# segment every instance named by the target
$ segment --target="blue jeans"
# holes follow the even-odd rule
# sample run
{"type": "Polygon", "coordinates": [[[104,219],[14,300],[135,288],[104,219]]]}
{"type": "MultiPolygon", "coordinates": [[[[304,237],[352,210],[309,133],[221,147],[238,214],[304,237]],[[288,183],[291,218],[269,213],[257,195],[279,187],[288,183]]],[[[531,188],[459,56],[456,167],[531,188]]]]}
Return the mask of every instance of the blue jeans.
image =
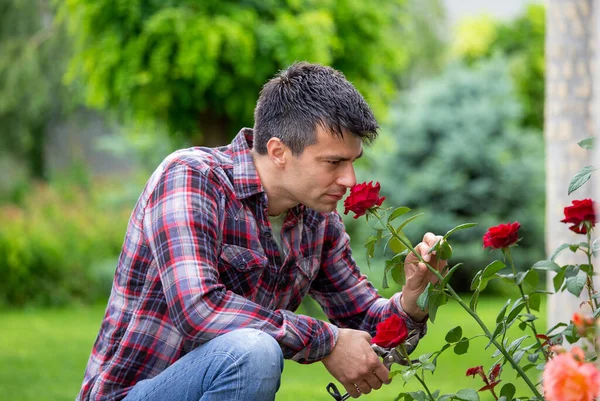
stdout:
{"type": "Polygon", "coordinates": [[[278,389],[283,368],[283,355],[278,343],[270,336],[258,330],[252,329],[240,329],[217,337],[188,353],[155,377],[137,383],[123,401],[168,401],[172,400],[183,401],[265,401],[274,400],[278,389]]]}

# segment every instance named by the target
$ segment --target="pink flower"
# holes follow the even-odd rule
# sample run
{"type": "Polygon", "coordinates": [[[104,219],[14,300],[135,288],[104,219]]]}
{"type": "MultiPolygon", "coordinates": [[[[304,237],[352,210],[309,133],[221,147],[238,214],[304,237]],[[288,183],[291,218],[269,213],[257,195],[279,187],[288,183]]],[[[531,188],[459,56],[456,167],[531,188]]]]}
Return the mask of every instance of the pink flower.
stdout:
{"type": "Polygon", "coordinates": [[[548,362],[543,374],[543,379],[545,395],[547,401],[594,401],[595,397],[600,396],[600,373],[594,364],[582,362],[580,359],[584,352],[578,347],[574,347],[572,352],[568,352],[557,355],[548,362]]]}

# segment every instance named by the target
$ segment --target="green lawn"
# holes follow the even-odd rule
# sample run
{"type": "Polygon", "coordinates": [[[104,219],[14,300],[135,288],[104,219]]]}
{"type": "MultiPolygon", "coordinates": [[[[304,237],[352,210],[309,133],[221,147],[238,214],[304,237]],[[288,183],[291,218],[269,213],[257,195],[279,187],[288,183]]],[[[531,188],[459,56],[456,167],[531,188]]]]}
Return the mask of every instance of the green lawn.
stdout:
{"type": "MultiPolygon", "coordinates": [[[[103,306],[90,308],[76,308],[65,310],[14,311],[0,312],[0,393],[5,400],[31,401],[35,400],[56,401],[73,400],[80,386],[84,368],[103,313],[103,306]]],[[[478,339],[471,343],[471,349],[466,355],[458,356],[448,350],[440,359],[435,375],[425,379],[432,390],[438,388],[445,392],[454,392],[462,388],[479,388],[482,384],[480,380],[465,377],[466,368],[482,364],[487,369],[492,363],[491,350],[483,351],[486,341],[478,339]]],[[[277,401],[333,401],[324,389],[331,379],[322,364],[301,365],[287,360],[277,401]]],[[[453,302],[440,309],[436,323],[429,326],[429,332],[412,356],[439,349],[444,343],[444,337],[448,330],[458,325],[462,326],[465,335],[472,336],[480,333],[477,324],[453,302]]],[[[362,397],[363,400],[393,400],[397,394],[404,389],[401,377],[397,377],[393,383],[378,391],[362,397]]],[[[493,322],[505,299],[480,299],[479,308],[480,314],[486,322],[493,322]]],[[[503,383],[512,382],[521,390],[516,394],[529,394],[516,378],[513,370],[508,367],[502,376],[503,383]]],[[[543,309],[537,325],[545,328],[545,313],[543,309]]],[[[405,389],[420,390],[417,382],[410,382],[405,389]]],[[[482,400],[491,400],[488,396],[482,394],[482,400]]],[[[521,332],[517,330],[512,337],[516,338],[521,332]]]]}

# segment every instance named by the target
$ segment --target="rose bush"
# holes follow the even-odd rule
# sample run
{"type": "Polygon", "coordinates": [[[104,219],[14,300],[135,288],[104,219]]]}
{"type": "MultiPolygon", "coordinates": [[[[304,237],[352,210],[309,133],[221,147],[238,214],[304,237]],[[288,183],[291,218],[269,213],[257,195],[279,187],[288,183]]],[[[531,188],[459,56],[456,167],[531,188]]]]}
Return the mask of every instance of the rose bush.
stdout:
{"type": "MultiPolygon", "coordinates": [[[[419,308],[429,313],[429,319],[434,323],[438,309],[450,300],[457,302],[478,324],[487,340],[486,348],[493,346],[496,350],[492,358],[497,358],[486,375],[483,365],[471,368],[465,374],[483,379],[483,386],[478,389],[462,389],[454,393],[442,394],[427,387],[425,371],[435,372],[439,355],[451,348],[458,355],[468,351],[470,342],[481,334],[469,338],[464,335],[460,325],[447,332],[444,343],[438,351],[422,355],[406,365],[392,372],[392,376],[400,375],[406,383],[415,377],[423,387],[423,391],[401,392],[396,400],[447,401],[453,400],[479,401],[478,391],[490,391],[496,401],[524,400],[568,401],[575,400],[588,401],[600,396],[600,373],[595,363],[600,345],[596,341],[597,320],[600,315],[598,300],[600,296],[594,288],[592,278],[594,274],[592,258],[600,249],[599,240],[592,241],[592,233],[596,223],[595,203],[590,199],[577,200],[565,208],[565,217],[562,221],[571,225],[569,229],[586,237],[585,241],[574,244],[562,244],[549,259],[537,262],[529,270],[517,271],[510,249],[518,244],[520,223],[516,222],[497,225],[489,228],[483,237],[483,247],[501,251],[502,259],[496,260],[476,273],[471,283],[472,295],[466,303],[449,284],[450,278],[461,265],[448,266],[441,274],[429,265],[414,248],[402,230],[419,215],[404,218],[411,210],[405,206],[393,209],[381,207],[384,198],[379,196],[380,184],[371,182],[356,185],[345,202],[345,212],[354,211],[355,217],[364,216],[377,234],[366,239],[367,260],[373,257],[377,244],[384,243],[384,250],[391,249],[394,255],[385,262],[383,288],[387,287],[387,276],[391,275],[400,285],[404,284],[404,260],[410,251],[438,277],[438,284],[428,286],[418,299],[419,308]],[[545,331],[539,331],[535,323],[542,297],[552,292],[538,289],[539,271],[554,272],[553,284],[555,292],[567,291],[582,298],[582,304],[588,305],[592,315],[575,315],[572,321],[558,324],[545,331]],[[477,312],[479,297],[490,281],[500,279],[516,287],[520,296],[514,301],[508,300],[498,314],[494,326],[489,327],[482,321],[477,312]],[[500,373],[508,368],[513,369],[531,393],[516,396],[516,386],[507,381],[501,386],[500,373]],[[587,257],[587,263],[575,265],[571,264],[561,266],[556,263],[556,256],[568,249],[572,252],[583,252],[587,257]],[[580,340],[592,344],[583,350],[578,348],[567,351],[557,346],[566,343],[572,344],[580,340]],[[510,338],[509,328],[516,326],[525,333],[520,338],[510,338]]],[[[386,320],[379,326],[375,338],[387,347],[411,333],[397,332],[398,325],[386,320]]],[[[450,230],[430,250],[445,260],[452,257],[451,236],[454,232],[472,227],[476,223],[465,223],[450,230]]],[[[586,175],[576,175],[569,186],[570,193],[589,180],[589,166],[586,175]]]]}

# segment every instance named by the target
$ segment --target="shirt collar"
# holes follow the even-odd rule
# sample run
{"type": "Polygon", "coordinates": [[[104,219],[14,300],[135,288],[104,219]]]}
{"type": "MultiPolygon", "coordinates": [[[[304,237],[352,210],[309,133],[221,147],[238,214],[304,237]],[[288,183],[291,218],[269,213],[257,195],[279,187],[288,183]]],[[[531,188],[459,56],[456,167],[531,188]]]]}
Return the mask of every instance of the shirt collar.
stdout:
{"type": "Polygon", "coordinates": [[[242,128],[233,140],[231,146],[233,162],[233,182],[235,193],[238,199],[248,198],[253,195],[264,192],[264,189],[261,183],[251,154],[251,150],[253,143],[253,130],[249,128],[242,128]]]}

